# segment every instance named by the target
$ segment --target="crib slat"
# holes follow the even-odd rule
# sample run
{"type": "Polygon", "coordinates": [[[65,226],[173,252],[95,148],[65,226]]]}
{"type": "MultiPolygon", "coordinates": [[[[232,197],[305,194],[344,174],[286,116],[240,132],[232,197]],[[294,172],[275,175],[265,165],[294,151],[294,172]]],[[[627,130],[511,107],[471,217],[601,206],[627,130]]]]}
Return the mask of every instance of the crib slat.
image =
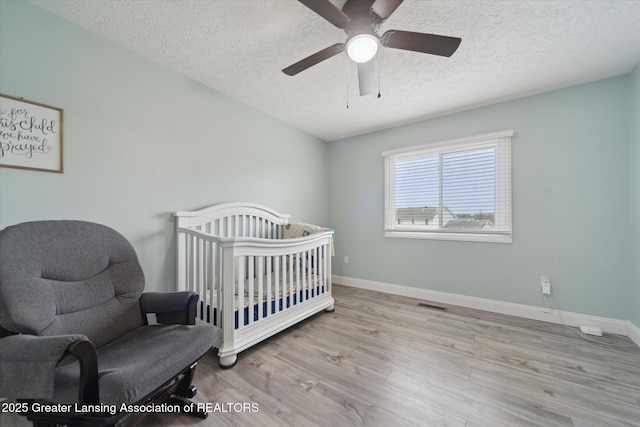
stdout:
{"type": "Polygon", "coordinates": [[[197,257],[197,268],[198,274],[197,278],[198,284],[198,289],[195,291],[201,296],[204,292],[206,284],[205,279],[205,274],[206,262],[204,250],[205,246],[204,240],[198,237],[198,243],[197,248],[198,252],[197,257]]]}
{"type": "MultiPolygon", "coordinates": [[[[223,301],[223,285],[224,287],[223,279],[223,275],[225,271],[223,265],[223,255],[221,250],[217,250],[216,256],[220,267],[219,270],[219,274],[216,280],[216,305],[217,310],[215,310],[215,325],[221,328],[222,322],[222,311],[221,309],[223,301]]],[[[214,307],[212,306],[211,310],[214,310],[214,307]]]]}
{"type": "Polygon", "coordinates": [[[279,311],[283,310],[286,306],[286,300],[288,293],[288,268],[289,257],[286,255],[282,255],[281,258],[282,265],[281,276],[281,286],[280,292],[282,296],[282,303],[279,311]]]}
{"type": "Polygon", "coordinates": [[[323,248],[323,280],[324,288],[325,292],[328,292],[328,287],[331,283],[331,277],[330,270],[328,267],[330,260],[330,252],[331,248],[326,244],[323,248]]]}
{"type": "Polygon", "coordinates": [[[323,245],[322,249],[323,251],[323,279],[324,291],[325,293],[330,292],[331,283],[330,266],[330,251],[331,249],[329,245],[323,245]]]}
{"type": "Polygon", "coordinates": [[[309,252],[309,265],[307,275],[307,290],[309,298],[313,298],[315,294],[315,287],[314,272],[315,272],[314,265],[316,261],[317,263],[317,258],[316,249],[310,249],[309,252]]]}
{"type": "Polygon", "coordinates": [[[201,258],[199,272],[199,281],[201,282],[197,292],[203,302],[201,309],[202,309],[202,315],[206,321],[207,309],[206,304],[204,304],[204,300],[206,300],[209,287],[210,277],[210,267],[209,252],[210,242],[200,238],[198,238],[199,242],[200,258],[201,258]]]}
{"type": "Polygon", "coordinates": [[[306,273],[308,268],[309,262],[307,258],[308,252],[305,250],[299,254],[300,260],[298,263],[299,273],[300,279],[299,277],[300,287],[298,291],[299,295],[299,302],[304,301],[305,299],[305,290],[307,286],[306,279],[306,273]]]}
{"type": "Polygon", "coordinates": [[[198,287],[196,291],[198,295],[202,295],[204,290],[205,285],[204,276],[204,266],[205,262],[204,255],[204,241],[198,237],[198,241],[197,248],[198,254],[196,258],[196,263],[197,277],[198,287]]]}
{"type": "Polygon", "coordinates": [[[295,259],[295,254],[292,254],[291,257],[289,265],[289,288],[290,306],[293,306],[294,302],[293,299],[295,291],[294,288],[294,272],[295,264],[297,264],[296,260],[295,259]]]}
{"type": "Polygon", "coordinates": [[[249,220],[248,215],[241,215],[241,220],[242,228],[240,231],[239,235],[243,237],[249,236],[249,225],[250,221],[249,220]]]}
{"type": "Polygon", "coordinates": [[[244,325],[244,307],[245,305],[244,290],[245,270],[246,256],[237,256],[237,276],[233,279],[237,284],[237,291],[235,294],[238,301],[238,330],[244,325]]]}
{"type": "MultiPolygon", "coordinates": [[[[201,256],[202,260],[200,275],[202,278],[201,280],[202,284],[198,293],[198,295],[206,297],[206,295],[208,292],[210,280],[210,263],[209,254],[210,242],[203,239],[199,238],[200,243],[200,247],[202,252],[201,256]]],[[[207,312],[206,305],[203,304],[202,311],[204,312],[204,316],[206,319],[207,312]]]]}
{"type": "Polygon", "coordinates": [[[257,311],[258,321],[264,317],[263,304],[262,305],[263,299],[264,271],[264,267],[265,257],[257,257],[257,262],[258,272],[257,270],[258,286],[257,311]]]}
{"type": "Polygon", "coordinates": [[[312,265],[311,270],[312,270],[310,278],[310,287],[312,290],[313,297],[317,295],[318,278],[319,278],[318,272],[318,268],[319,248],[314,248],[312,253],[313,253],[312,265]]]}
{"type": "MultiPolygon", "coordinates": [[[[185,235],[185,239],[184,270],[184,278],[185,290],[189,291],[193,290],[191,277],[193,268],[192,263],[192,259],[191,252],[193,236],[189,235],[185,235]]],[[[196,315],[198,315],[198,308],[196,311],[196,315]]]]}
{"type": "Polygon", "coordinates": [[[191,266],[191,261],[190,252],[191,242],[192,236],[188,235],[184,235],[185,240],[184,261],[184,268],[183,266],[184,274],[183,278],[184,282],[184,290],[191,290],[190,276],[191,266]]]}
{"type": "Polygon", "coordinates": [[[318,248],[318,258],[319,256],[317,267],[317,272],[316,274],[320,277],[316,278],[317,288],[317,293],[319,294],[321,293],[321,289],[322,281],[324,277],[323,264],[324,255],[323,254],[323,247],[319,247],[321,248],[318,248]]]}
{"type": "Polygon", "coordinates": [[[318,283],[319,288],[319,292],[323,292],[322,285],[324,285],[324,292],[328,291],[326,286],[327,278],[327,271],[326,267],[327,253],[327,245],[324,245],[320,248],[322,261],[319,266],[320,269],[321,279],[318,283]]]}
{"type": "Polygon", "coordinates": [[[318,295],[319,289],[320,279],[321,281],[322,275],[320,271],[319,273],[320,260],[322,251],[322,247],[320,247],[315,249],[316,256],[314,268],[314,274],[315,276],[314,281],[315,287],[314,285],[316,295],[318,295]]]}
{"type": "Polygon", "coordinates": [[[247,256],[248,266],[248,305],[248,324],[252,324],[254,321],[254,313],[253,315],[254,307],[254,286],[255,276],[254,272],[255,268],[254,266],[255,260],[254,256],[247,256]]]}
{"type": "Polygon", "coordinates": [[[307,261],[308,251],[301,252],[302,260],[302,265],[300,266],[300,270],[299,276],[302,276],[299,280],[301,284],[301,287],[299,291],[299,302],[304,301],[306,296],[305,291],[307,282],[306,279],[307,265],[307,261]]]}
{"type": "Polygon", "coordinates": [[[316,259],[314,249],[307,250],[308,264],[308,268],[306,274],[306,285],[305,287],[308,299],[313,298],[314,292],[313,268],[314,263],[316,259]]]}
{"type": "Polygon", "coordinates": [[[190,236],[190,243],[189,247],[190,253],[189,255],[190,259],[189,263],[191,268],[189,270],[189,284],[188,288],[192,291],[197,292],[196,287],[197,267],[196,263],[197,257],[197,253],[196,249],[197,245],[197,241],[195,236],[190,236]]]}
{"type": "Polygon", "coordinates": [[[214,293],[216,288],[217,267],[216,260],[216,256],[217,246],[215,242],[210,242],[209,251],[209,256],[211,268],[209,274],[209,286],[208,293],[205,293],[205,306],[207,314],[207,322],[214,323],[213,314],[212,310],[213,310],[214,293]]]}
{"type": "Polygon", "coordinates": [[[315,258],[313,249],[311,249],[306,252],[307,263],[307,267],[305,271],[305,295],[307,299],[311,299],[313,296],[313,265],[315,258]]]}
{"type": "Polygon", "coordinates": [[[283,297],[282,309],[286,308],[286,300],[289,296],[290,292],[289,269],[290,260],[290,256],[287,255],[282,257],[282,281],[281,290],[283,297]]]}
{"type": "Polygon", "coordinates": [[[280,308],[279,300],[282,296],[281,295],[281,290],[280,277],[282,269],[282,257],[283,256],[279,255],[275,257],[275,281],[274,279],[275,288],[274,293],[275,297],[275,301],[274,314],[280,311],[279,306],[280,308]]]}
{"type": "Polygon", "coordinates": [[[266,264],[267,286],[267,304],[264,311],[265,318],[271,314],[271,307],[273,295],[272,294],[272,285],[273,263],[273,256],[266,256],[266,264]]]}
{"type": "Polygon", "coordinates": [[[300,282],[299,284],[300,276],[301,254],[302,253],[298,253],[294,255],[295,264],[294,267],[294,284],[293,282],[294,288],[293,295],[295,295],[295,300],[297,304],[299,302],[299,298],[300,282]]]}

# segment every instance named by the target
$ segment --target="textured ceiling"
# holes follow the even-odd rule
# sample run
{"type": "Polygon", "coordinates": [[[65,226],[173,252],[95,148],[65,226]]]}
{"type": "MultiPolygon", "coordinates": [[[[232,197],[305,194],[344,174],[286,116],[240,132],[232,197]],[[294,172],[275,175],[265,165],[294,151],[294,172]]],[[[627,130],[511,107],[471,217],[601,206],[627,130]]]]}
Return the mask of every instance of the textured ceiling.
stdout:
{"type": "MultiPolygon", "coordinates": [[[[533,0],[405,1],[379,29],[380,34],[391,28],[461,37],[462,43],[454,55],[448,58],[394,49],[383,49],[379,56],[381,96],[358,96],[356,68],[342,53],[292,77],[282,74],[281,69],[325,47],[345,40],[345,34],[300,3],[292,0],[91,0],[31,0],[37,5],[253,107],[320,138],[329,141],[545,91],[627,73],[640,62],[640,0],[533,0]]],[[[341,8],[345,1],[334,0],[341,8]]]]}

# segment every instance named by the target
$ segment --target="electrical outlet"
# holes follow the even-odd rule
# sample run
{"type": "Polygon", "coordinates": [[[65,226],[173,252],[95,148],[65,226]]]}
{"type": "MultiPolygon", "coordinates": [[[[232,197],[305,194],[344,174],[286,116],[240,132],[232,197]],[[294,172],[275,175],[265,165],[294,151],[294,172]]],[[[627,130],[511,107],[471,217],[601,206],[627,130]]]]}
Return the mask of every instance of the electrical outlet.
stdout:
{"type": "Polygon", "coordinates": [[[580,326],[579,328],[582,333],[595,336],[603,336],[602,331],[599,327],[593,326],[580,326]]]}
{"type": "Polygon", "coordinates": [[[543,275],[542,277],[541,275],[541,286],[542,294],[545,295],[549,295],[551,292],[551,281],[550,276],[543,275]]]}
{"type": "Polygon", "coordinates": [[[349,256],[346,256],[345,254],[344,259],[344,264],[349,264],[349,256]]]}

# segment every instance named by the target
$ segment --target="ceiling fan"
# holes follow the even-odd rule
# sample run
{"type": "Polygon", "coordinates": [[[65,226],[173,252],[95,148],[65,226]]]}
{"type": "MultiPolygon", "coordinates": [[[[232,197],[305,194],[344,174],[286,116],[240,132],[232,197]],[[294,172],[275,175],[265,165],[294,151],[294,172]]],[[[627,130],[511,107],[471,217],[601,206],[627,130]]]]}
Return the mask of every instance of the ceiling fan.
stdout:
{"type": "Polygon", "coordinates": [[[329,0],[297,0],[335,26],[345,31],[347,38],[345,43],[337,43],[313,54],[282,70],[286,75],[293,76],[346,50],[348,57],[357,63],[359,87],[361,96],[372,94],[376,91],[375,67],[373,59],[376,55],[380,45],[384,47],[406,50],[449,57],[456,51],[461,42],[461,38],[431,34],[397,30],[388,30],[380,37],[377,33],[378,28],[397,8],[404,0],[347,0],[341,10],[329,0]]]}

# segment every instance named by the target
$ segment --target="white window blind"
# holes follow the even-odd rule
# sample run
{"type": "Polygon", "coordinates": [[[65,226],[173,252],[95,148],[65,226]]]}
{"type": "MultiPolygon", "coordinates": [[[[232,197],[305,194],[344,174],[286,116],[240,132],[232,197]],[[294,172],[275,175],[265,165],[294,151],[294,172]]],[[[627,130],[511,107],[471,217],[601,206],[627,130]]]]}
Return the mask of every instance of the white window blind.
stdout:
{"type": "Polygon", "coordinates": [[[382,152],[385,162],[385,237],[426,238],[511,243],[511,140],[513,130],[496,133],[382,152]]]}

